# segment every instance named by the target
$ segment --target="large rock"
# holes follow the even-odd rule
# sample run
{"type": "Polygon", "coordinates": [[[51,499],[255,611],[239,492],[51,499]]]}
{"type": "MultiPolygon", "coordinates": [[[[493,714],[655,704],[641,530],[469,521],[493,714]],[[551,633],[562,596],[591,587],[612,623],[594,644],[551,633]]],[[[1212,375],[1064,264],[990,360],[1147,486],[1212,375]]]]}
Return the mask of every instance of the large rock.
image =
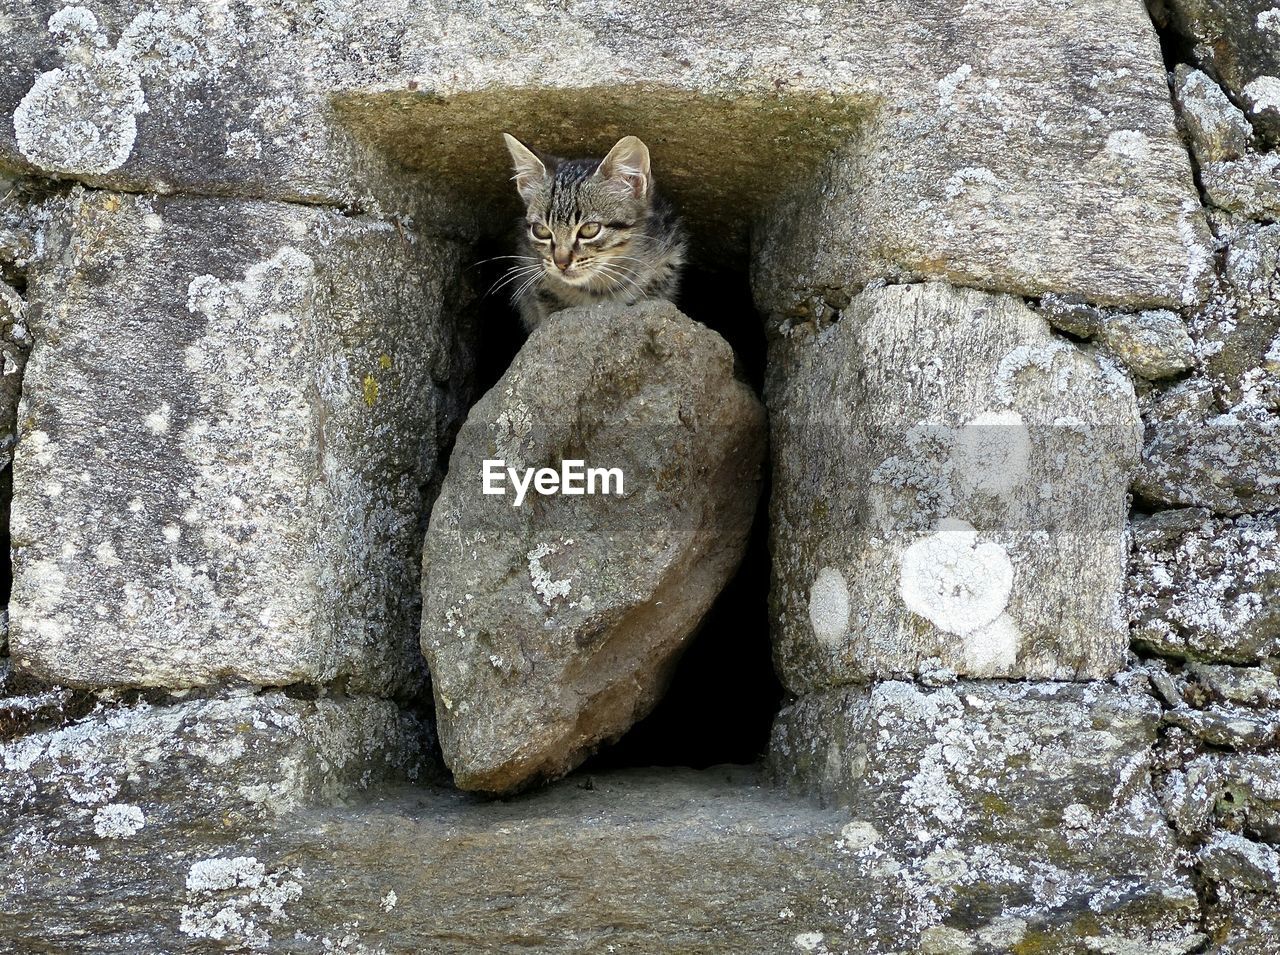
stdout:
{"type": "Polygon", "coordinates": [[[943,0],[815,5],[592,1],[529,5],[524,0],[434,5],[382,0],[244,9],[236,5],[193,8],[186,0],[68,5],[62,0],[35,0],[8,11],[0,71],[0,154],[5,163],[119,188],[246,195],[419,210],[461,226],[505,222],[505,203],[514,202],[500,130],[564,153],[598,150],[630,131],[654,144],[655,167],[713,255],[745,251],[748,226],[793,187],[803,193],[768,229],[760,293],[771,311],[785,312],[832,287],[891,273],[945,276],[1029,294],[1056,288],[1114,304],[1169,307],[1193,296],[1205,261],[1205,232],[1187,158],[1174,125],[1157,39],[1141,3],[1077,0],[1048,7],[1030,0],[991,0],[962,6],[943,0]],[[435,201],[442,192],[467,194],[468,203],[435,201]]]}
{"type": "Polygon", "coordinates": [[[769,389],[774,467],[772,507],[773,591],[776,657],[785,682],[797,691],[880,676],[945,669],[969,675],[1073,678],[1110,675],[1122,665],[1129,635],[1117,607],[1124,566],[1123,525],[1127,479],[1138,458],[1139,424],[1132,386],[1124,375],[1096,354],[1052,335],[1043,319],[1013,298],[929,284],[870,289],[853,300],[837,324],[819,331],[801,328],[771,344],[769,389]]]}
{"type": "Polygon", "coordinates": [[[883,881],[871,918],[895,912],[898,926],[893,949],[868,946],[858,951],[991,952],[1190,952],[1204,938],[1197,933],[1198,907],[1192,883],[1178,868],[1172,834],[1161,815],[1150,784],[1151,747],[1156,738],[1159,707],[1144,693],[1110,684],[1014,684],[962,681],[933,691],[900,681],[810,694],[782,712],[776,722],[770,758],[780,782],[847,808],[854,819],[842,829],[845,849],[855,867],[883,881]],[[1009,934],[993,945],[991,935],[999,928],[1009,934]]]}
{"type": "Polygon", "coordinates": [[[1280,653],[1280,603],[1274,598],[1280,591],[1280,522],[1275,515],[1244,516],[1234,519],[1215,518],[1201,508],[1159,512],[1134,524],[1133,548],[1126,588],[1126,602],[1135,640],[1152,651],[1171,656],[1251,662],[1280,653]]]}
{"type": "Polygon", "coordinates": [[[842,308],[849,295],[870,281],[930,278],[1035,296],[1050,290],[1075,292],[1095,303],[1130,306],[1191,304],[1200,299],[1212,264],[1198,196],[1188,185],[1189,164],[1174,123],[1156,37],[1141,3],[1069,2],[1054,8],[996,1],[943,10],[935,21],[916,5],[905,17],[911,29],[886,28],[899,42],[882,44],[881,55],[898,58],[918,76],[895,89],[872,85],[886,99],[809,187],[796,190],[765,218],[753,282],[758,301],[783,324],[842,308]],[[1108,259],[1087,276],[1082,246],[1109,247],[1108,259]],[[1062,95],[1067,89],[1085,89],[1107,103],[1087,104],[1062,95]],[[1146,228],[1161,237],[1139,251],[1146,228]],[[1042,62],[1035,50],[1054,54],[1042,62]],[[943,50],[932,45],[946,36],[943,50]]]}
{"type": "Polygon", "coordinates": [[[1136,375],[1149,379],[1159,379],[1179,374],[1192,366],[1194,346],[1181,317],[1167,309],[1136,313],[1104,313],[1098,331],[1098,340],[1107,350],[1118,358],[1136,375]]]}
{"type": "Polygon", "coordinates": [[[424,544],[422,648],[430,665],[443,750],[459,786],[499,792],[567,772],[601,744],[618,737],[655,704],[681,649],[742,556],[760,490],[765,437],[763,410],[748,386],[735,377],[733,352],[718,335],[686,318],[666,302],[629,307],[581,308],[559,313],[531,336],[505,375],[471,411],[456,443],[424,544]],[[511,489],[501,496],[482,493],[484,460],[502,460],[508,468],[559,468],[564,458],[622,472],[610,495],[529,497],[518,505],[511,489]]]}
{"type": "Polygon", "coordinates": [[[14,474],[12,652],[18,667],[60,684],[188,687],[237,680],[259,685],[322,684],[347,677],[354,692],[413,692],[424,675],[416,644],[418,566],[424,483],[432,477],[453,401],[439,381],[460,385],[468,368],[453,355],[463,324],[455,315],[456,249],[388,222],[281,204],[84,193],[49,211],[45,258],[29,272],[28,312],[37,344],[27,367],[14,474]]]}

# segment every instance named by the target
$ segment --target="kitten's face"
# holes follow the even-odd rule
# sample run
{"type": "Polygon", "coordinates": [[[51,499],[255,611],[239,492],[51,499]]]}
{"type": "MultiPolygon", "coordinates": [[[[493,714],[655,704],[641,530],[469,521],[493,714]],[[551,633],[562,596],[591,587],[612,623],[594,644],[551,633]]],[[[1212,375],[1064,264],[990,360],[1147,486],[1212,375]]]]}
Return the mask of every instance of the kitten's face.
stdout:
{"type": "Polygon", "coordinates": [[[637,271],[639,244],[649,240],[642,228],[651,206],[652,184],[647,147],[633,136],[621,140],[604,160],[559,161],[547,157],[545,161],[508,136],[508,145],[515,163],[517,187],[526,205],[525,225],[530,246],[538,257],[546,279],[603,292],[621,287],[637,271]]]}

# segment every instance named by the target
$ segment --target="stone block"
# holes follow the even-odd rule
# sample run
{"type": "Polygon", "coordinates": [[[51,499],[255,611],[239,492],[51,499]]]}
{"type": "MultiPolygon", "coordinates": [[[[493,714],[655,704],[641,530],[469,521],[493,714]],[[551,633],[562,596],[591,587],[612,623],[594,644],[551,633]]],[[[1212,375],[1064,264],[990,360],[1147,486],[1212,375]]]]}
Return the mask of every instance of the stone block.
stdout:
{"type": "Polygon", "coordinates": [[[394,694],[418,689],[425,671],[416,647],[417,579],[425,484],[432,479],[454,400],[443,383],[461,387],[469,367],[454,353],[462,320],[452,311],[458,252],[451,244],[418,237],[395,223],[286,204],[82,193],[51,214],[46,257],[28,276],[29,322],[36,342],[26,373],[14,474],[12,654],[19,669],[62,684],[188,687],[239,681],[267,686],[349,680],[354,691],[394,694]]]}
{"type": "Polygon", "coordinates": [[[1249,119],[1260,136],[1272,145],[1280,145],[1280,19],[1271,0],[1156,0],[1151,7],[1156,23],[1170,26],[1188,40],[1200,65],[1226,86],[1235,100],[1247,107],[1249,119]]]}
{"type": "Polygon", "coordinates": [[[818,331],[801,328],[771,344],[768,389],[774,476],[772,505],[773,605],[777,665],[787,685],[797,691],[883,676],[946,669],[960,674],[1070,679],[1110,675],[1123,665],[1129,635],[1117,605],[1123,578],[1125,493],[1138,453],[1140,428],[1132,386],[1125,375],[1097,353],[1052,335],[1045,321],[1016,299],[922,283],[868,290],[853,300],[836,324],[818,331]]]}
{"type": "Polygon", "coordinates": [[[853,869],[882,879],[879,906],[900,908],[897,952],[921,932],[921,951],[1190,952],[1205,939],[1196,932],[1199,912],[1193,884],[1177,863],[1174,841],[1150,785],[1151,754],[1160,713],[1155,701],[1138,690],[1108,684],[960,682],[932,690],[900,681],[810,694],[782,711],[775,725],[770,760],[780,783],[846,808],[853,818],[843,829],[844,847],[853,869]],[[1002,946],[990,937],[1001,927],[1008,933],[1002,946]]]}
{"type": "Polygon", "coordinates": [[[50,836],[29,827],[41,821],[62,841],[76,834],[83,840],[127,838],[147,826],[190,832],[260,824],[301,808],[334,803],[377,782],[425,777],[431,764],[425,750],[430,731],[394,703],[370,697],[294,699],[277,692],[184,700],[166,700],[163,705],[102,703],[78,722],[0,743],[0,818],[9,832],[22,819],[20,844],[50,836]]]}

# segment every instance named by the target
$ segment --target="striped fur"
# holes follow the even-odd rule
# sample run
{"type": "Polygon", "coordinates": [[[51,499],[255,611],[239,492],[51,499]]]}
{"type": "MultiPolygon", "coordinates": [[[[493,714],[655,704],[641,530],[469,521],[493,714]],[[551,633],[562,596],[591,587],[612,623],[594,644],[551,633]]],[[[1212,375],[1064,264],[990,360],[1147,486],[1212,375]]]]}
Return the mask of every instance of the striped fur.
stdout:
{"type": "Polygon", "coordinates": [[[550,314],[570,306],[614,301],[628,303],[649,299],[675,300],[686,251],[685,231],[672,205],[655,191],[647,147],[636,137],[624,137],[604,159],[563,160],[536,154],[509,135],[506,140],[514,162],[516,186],[526,204],[526,215],[520,224],[520,254],[506,280],[515,287],[514,299],[527,329],[531,331],[550,314]]]}

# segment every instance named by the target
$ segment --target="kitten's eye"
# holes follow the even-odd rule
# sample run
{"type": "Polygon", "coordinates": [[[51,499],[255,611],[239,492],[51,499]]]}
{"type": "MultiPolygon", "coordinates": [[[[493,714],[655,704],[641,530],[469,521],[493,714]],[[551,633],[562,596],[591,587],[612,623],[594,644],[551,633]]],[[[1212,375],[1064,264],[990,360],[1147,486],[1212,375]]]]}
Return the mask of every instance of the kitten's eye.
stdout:
{"type": "Polygon", "coordinates": [[[599,222],[587,222],[580,227],[578,231],[578,237],[584,239],[590,239],[596,237],[601,232],[601,226],[599,222]]]}
{"type": "Polygon", "coordinates": [[[530,228],[534,238],[543,241],[549,240],[552,236],[551,230],[542,223],[533,223],[530,228]]]}

